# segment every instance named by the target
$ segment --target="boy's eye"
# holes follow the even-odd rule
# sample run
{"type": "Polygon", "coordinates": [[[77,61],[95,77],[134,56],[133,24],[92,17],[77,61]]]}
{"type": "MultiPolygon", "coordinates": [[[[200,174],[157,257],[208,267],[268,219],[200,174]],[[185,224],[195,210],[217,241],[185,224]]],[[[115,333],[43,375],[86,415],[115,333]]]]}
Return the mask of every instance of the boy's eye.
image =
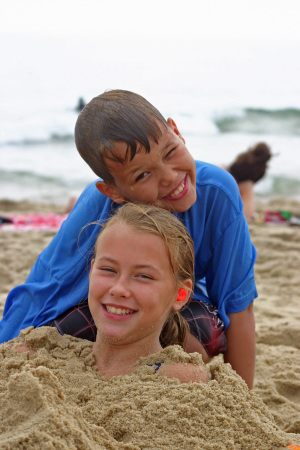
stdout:
{"type": "Polygon", "coordinates": [[[166,155],[166,158],[168,158],[172,153],[173,152],[175,151],[175,148],[171,149],[166,155]]]}
{"type": "Polygon", "coordinates": [[[135,181],[137,182],[138,181],[142,179],[148,175],[148,172],[144,172],[142,173],[137,177],[135,181]]]}

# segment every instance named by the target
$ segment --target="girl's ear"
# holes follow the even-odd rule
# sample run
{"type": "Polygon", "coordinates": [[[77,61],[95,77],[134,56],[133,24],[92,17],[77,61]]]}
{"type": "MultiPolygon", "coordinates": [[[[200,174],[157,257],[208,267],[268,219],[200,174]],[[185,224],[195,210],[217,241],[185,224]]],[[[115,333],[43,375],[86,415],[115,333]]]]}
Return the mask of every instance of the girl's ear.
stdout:
{"type": "Polygon", "coordinates": [[[191,279],[185,279],[183,283],[184,287],[179,288],[177,293],[177,297],[172,306],[175,311],[179,311],[188,301],[190,297],[192,291],[193,285],[193,283],[191,279]]]}
{"type": "Polygon", "coordinates": [[[168,124],[173,131],[183,142],[184,144],[185,142],[185,141],[183,137],[179,131],[177,126],[175,122],[172,118],[168,118],[167,121],[168,124]]]}
{"type": "Polygon", "coordinates": [[[89,274],[89,280],[90,282],[91,274],[93,269],[94,263],[95,260],[93,258],[91,261],[91,266],[89,274]]]}
{"type": "Polygon", "coordinates": [[[120,204],[125,202],[125,198],[118,192],[117,188],[111,185],[106,183],[103,181],[97,181],[96,184],[97,189],[103,194],[108,197],[116,203],[120,204]]]}

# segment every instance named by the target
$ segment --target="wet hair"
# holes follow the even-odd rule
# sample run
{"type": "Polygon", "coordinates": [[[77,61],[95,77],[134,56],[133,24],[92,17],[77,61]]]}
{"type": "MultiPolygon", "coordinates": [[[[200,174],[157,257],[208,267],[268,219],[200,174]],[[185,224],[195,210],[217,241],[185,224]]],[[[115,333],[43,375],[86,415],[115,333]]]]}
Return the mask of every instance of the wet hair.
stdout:
{"type": "Polygon", "coordinates": [[[150,152],[150,137],[157,143],[161,133],[160,124],[168,126],[167,122],[158,110],[145,99],[141,96],[133,92],[122,90],[110,90],[92,99],[83,109],[79,115],[75,127],[75,140],[77,149],[81,156],[91,168],[97,176],[101,177],[108,184],[115,185],[114,179],[107,166],[107,160],[117,161],[122,164],[128,160],[132,160],[141,147],[148,153],[150,152]],[[123,142],[128,146],[123,158],[119,156],[114,152],[114,143],[123,142]]]}
{"type": "MultiPolygon", "coordinates": [[[[184,282],[187,279],[191,279],[194,283],[194,246],[193,241],[186,228],[176,217],[166,210],[147,204],[127,203],[121,207],[117,211],[104,225],[97,238],[95,245],[95,254],[98,240],[101,236],[104,230],[115,224],[123,223],[129,225],[138,230],[156,235],[163,239],[166,245],[172,270],[176,284],[176,288],[182,287],[186,289],[184,282]]],[[[170,345],[184,345],[188,329],[187,323],[180,313],[171,309],[168,317],[163,327],[160,337],[160,342],[163,347],[170,345]]]]}

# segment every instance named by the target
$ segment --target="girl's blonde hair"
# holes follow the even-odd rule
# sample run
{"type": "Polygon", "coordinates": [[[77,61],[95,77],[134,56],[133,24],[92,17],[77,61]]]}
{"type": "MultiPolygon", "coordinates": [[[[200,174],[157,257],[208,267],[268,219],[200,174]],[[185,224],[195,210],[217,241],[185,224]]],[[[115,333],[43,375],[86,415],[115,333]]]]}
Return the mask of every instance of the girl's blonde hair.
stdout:
{"type": "MultiPolygon", "coordinates": [[[[124,223],[133,227],[140,231],[147,232],[158,236],[162,238],[166,245],[171,266],[177,286],[186,288],[184,281],[190,278],[194,283],[194,244],[185,226],[172,214],[166,210],[147,204],[127,203],[121,207],[117,211],[104,225],[98,236],[95,245],[95,250],[99,238],[105,229],[117,223],[124,223]]],[[[160,342],[163,347],[176,344],[183,345],[185,341],[188,328],[187,323],[180,313],[172,309],[163,327],[160,337],[160,342]]]]}

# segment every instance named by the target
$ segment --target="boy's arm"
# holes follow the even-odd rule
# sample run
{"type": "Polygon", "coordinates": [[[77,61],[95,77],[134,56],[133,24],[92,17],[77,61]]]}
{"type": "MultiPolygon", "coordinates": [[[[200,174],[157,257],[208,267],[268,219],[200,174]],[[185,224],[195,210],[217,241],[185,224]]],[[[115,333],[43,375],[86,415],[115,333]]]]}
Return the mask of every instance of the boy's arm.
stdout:
{"type": "Polygon", "coordinates": [[[49,322],[70,308],[86,298],[88,283],[88,277],[89,257],[99,231],[99,226],[85,226],[89,223],[100,223],[108,217],[112,209],[111,200],[101,195],[93,181],[84,191],[75,206],[49,245],[43,251],[38,258],[27,279],[22,285],[16,287],[9,293],[5,305],[2,319],[0,323],[0,343],[5,342],[18,336],[21,330],[30,326],[38,327],[49,322]]]}
{"type": "Polygon", "coordinates": [[[248,308],[240,312],[228,314],[230,321],[230,323],[226,331],[227,343],[227,350],[224,355],[224,361],[231,364],[232,368],[244,379],[250,389],[253,388],[255,365],[256,347],[255,336],[255,322],[253,308],[253,303],[251,303],[248,308]]]}

